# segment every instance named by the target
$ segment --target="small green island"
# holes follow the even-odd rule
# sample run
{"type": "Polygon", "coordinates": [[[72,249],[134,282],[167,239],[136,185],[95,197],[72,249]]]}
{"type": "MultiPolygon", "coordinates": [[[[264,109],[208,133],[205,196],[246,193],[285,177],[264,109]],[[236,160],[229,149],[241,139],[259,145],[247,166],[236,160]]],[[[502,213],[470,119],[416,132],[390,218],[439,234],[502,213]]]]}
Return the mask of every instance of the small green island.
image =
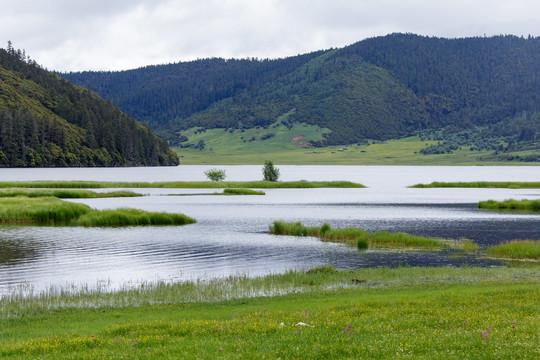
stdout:
{"type": "Polygon", "coordinates": [[[478,250],[478,245],[469,240],[456,240],[418,236],[401,232],[391,233],[387,231],[383,231],[369,232],[363,229],[353,227],[340,229],[333,229],[326,223],[319,227],[307,227],[298,222],[294,223],[288,223],[281,221],[274,221],[269,230],[271,234],[279,235],[308,236],[317,237],[324,241],[337,242],[346,244],[352,246],[356,246],[361,249],[370,248],[398,248],[402,250],[440,250],[446,248],[462,249],[468,251],[474,251],[478,250]]]}
{"type": "Polygon", "coordinates": [[[491,182],[481,181],[479,182],[433,182],[429,184],[418,184],[410,186],[410,188],[497,188],[520,189],[540,189],[540,182],[491,182]]]}
{"type": "Polygon", "coordinates": [[[479,202],[478,207],[480,209],[488,210],[505,211],[512,211],[525,212],[540,213],[540,200],[529,200],[525,199],[521,200],[508,199],[503,201],[497,201],[493,200],[483,201],[479,202]]]}

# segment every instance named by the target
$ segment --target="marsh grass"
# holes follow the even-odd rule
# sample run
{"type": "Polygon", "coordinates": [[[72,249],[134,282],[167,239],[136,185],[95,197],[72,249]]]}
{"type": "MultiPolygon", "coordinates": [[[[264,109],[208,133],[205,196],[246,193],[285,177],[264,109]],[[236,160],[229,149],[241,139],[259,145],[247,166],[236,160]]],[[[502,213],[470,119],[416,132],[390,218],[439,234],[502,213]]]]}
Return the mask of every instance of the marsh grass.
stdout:
{"type": "Polygon", "coordinates": [[[106,226],[129,226],[152,225],[182,225],[194,223],[195,220],[184,215],[158,212],[148,212],[135,209],[93,210],[84,204],[65,202],[53,196],[36,198],[28,197],[10,197],[0,198],[0,223],[34,223],[50,225],[106,226]]]}
{"type": "Polygon", "coordinates": [[[159,212],[149,212],[136,209],[130,209],[120,208],[122,209],[94,211],[87,213],[78,218],[74,223],[75,225],[84,226],[116,226],[130,226],[153,225],[183,225],[195,223],[195,220],[182,214],[178,214],[159,212]]]}
{"type": "Polygon", "coordinates": [[[478,182],[433,182],[429,184],[417,184],[409,187],[414,188],[498,188],[521,189],[531,189],[540,188],[540,182],[491,182],[482,181],[478,182]]]}
{"type": "Polygon", "coordinates": [[[348,227],[350,228],[333,229],[326,223],[319,227],[306,227],[299,222],[293,223],[288,223],[281,221],[274,221],[269,228],[270,233],[277,235],[308,236],[319,237],[322,241],[327,241],[343,243],[361,248],[392,248],[396,247],[404,249],[435,249],[452,248],[461,249],[467,251],[474,251],[478,250],[478,245],[468,240],[455,240],[424,237],[400,232],[392,233],[385,231],[369,232],[363,229],[348,227]]]}
{"type": "Polygon", "coordinates": [[[525,259],[540,260],[540,240],[514,240],[494,246],[486,247],[486,255],[490,257],[502,258],[507,259],[525,259]]]}
{"type": "Polygon", "coordinates": [[[265,195],[265,193],[261,191],[251,190],[253,189],[231,188],[226,188],[228,189],[224,189],[223,194],[226,195],[265,195]]]}
{"type": "Polygon", "coordinates": [[[540,200],[520,200],[509,199],[502,201],[497,201],[493,200],[483,201],[479,202],[478,208],[482,209],[491,210],[516,211],[540,212],[540,200]]]}
{"type": "Polygon", "coordinates": [[[33,188],[76,188],[81,189],[104,188],[257,188],[261,189],[278,188],[362,188],[366,187],[360,184],[347,181],[309,181],[301,180],[299,181],[277,182],[269,181],[246,181],[242,182],[224,181],[205,181],[187,182],[183,181],[173,182],[109,182],[87,181],[42,181],[0,182],[0,188],[10,188],[14,187],[33,188]]]}
{"type": "Polygon", "coordinates": [[[164,283],[143,284],[137,288],[111,293],[84,290],[76,294],[60,289],[38,297],[3,297],[0,301],[0,313],[3,319],[0,335],[0,358],[5,359],[181,359],[258,359],[262,357],[288,359],[389,359],[393,358],[450,359],[536,359],[538,339],[538,295],[539,273],[536,267],[523,269],[505,268],[386,268],[339,271],[290,272],[253,279],[239,276],[221,279],[170,284],[164,283]]]}
{"type": "Polygon", "coordinates": [[[79,217],[92,211],[87,205],[69,202],[65,202],[55,197],[30,198],[26,197],[11,197],[7,198],[0,198],[0,222],[9,223],[22,223],[26,222],[50,224],[66,224],[79,217]]]}
{"type": "Polygon", "coordinates": [[[117,191],[100,193],[88,190],[80,189],[40,189],[18,188],[2,188],[0,191],[0,198],[5,197],[28,197],[32,198],[41,197],[54,197],[62,199],[89,198],[100,198],[123,197],[138,197],[144,195],[128,191],[117,191]]]}

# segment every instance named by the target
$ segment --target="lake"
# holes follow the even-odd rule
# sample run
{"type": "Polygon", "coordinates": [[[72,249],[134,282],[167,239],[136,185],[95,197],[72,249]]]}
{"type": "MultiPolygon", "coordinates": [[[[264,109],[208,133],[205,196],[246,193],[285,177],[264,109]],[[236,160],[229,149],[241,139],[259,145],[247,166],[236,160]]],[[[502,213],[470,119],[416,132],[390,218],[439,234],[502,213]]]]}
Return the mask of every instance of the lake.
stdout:
{"type": "MultiPolygon", "coordinates": [[[[502,213],[479,211],[476,206],[480,200],[529,199],[540,199],[540,189],[409,189],[409,185],[439,181],[540,181],[540,167],[427,167],[405,166],[278,166],[281,173],[280,180],[347,180],[361,183],[369,187],[364,189],[265,189],[266,196],[166,196],[173,194],[197,194],[217,191],[213,189],[131,189],[148,196],[140,198],[90,199],[76,200],[97,209],[133,207],[151,211],[181,212],[198,220],[196,224],[184,226],[111,228],[53,227],[0,225],[0,295],[15,291],[31,292],[57,287],[76,289],[85,286],[113,289],[150,281],[173,281],[243,274],[252,276],[329,264],[342,269],[382,266],[459,266],[463,265],[500,266],[500,262],[446,252],[440,253],[358,250],[342,245],[322,242],[317,239],[270,235],[267,228],[274,220],[297,221],[313,226],[327,222],[333,227],[355,226],[371,230],[403,231],[420,235],[471,239],[483,246],[513,239],[538,239],[540,234],[540,215],[502,213]]],[[[0,169],[0,180],[188,181],[205,180],[204,170],[214,167],[225,170],[229,181],[258,180],[262,179],[262,166],[181,166],[176,167],[134,168],[4,169],[0,169]]]]}

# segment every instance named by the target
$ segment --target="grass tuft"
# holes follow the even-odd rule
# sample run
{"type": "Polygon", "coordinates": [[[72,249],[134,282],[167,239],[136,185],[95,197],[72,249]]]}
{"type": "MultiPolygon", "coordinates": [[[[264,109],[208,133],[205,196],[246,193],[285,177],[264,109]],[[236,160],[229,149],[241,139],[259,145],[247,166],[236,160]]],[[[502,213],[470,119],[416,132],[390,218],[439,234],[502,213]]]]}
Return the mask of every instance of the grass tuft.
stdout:
{"type": "Polygon", "coordinates": [[[224,189],[223,194],[226,195],[265,195],[265,193],[261,191],[258,191],[250,189],[246,189],[240,188],[241,189],[235,188],[226,188],[228,189],[224,189]]]}

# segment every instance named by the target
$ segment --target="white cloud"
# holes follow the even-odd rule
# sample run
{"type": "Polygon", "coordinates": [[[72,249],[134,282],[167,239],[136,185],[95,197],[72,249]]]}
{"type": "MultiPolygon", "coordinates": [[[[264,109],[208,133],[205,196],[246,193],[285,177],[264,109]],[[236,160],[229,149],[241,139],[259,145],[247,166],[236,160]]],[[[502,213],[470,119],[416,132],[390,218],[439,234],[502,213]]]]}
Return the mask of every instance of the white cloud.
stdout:
{"type": "Polygon", "coordinates": [[[15,47],[25,48],[28,54],[45,67],[62,71],[124,69],[153,64],[183,61],[207,57],[250,57],[269,58],[282,57],[332,47],[341,47],[369,37],[383,35],[394,32],[409,32],[432,36],[457,37],[505,34],[540,36],[540,2],[533,0],[358,0],[126,0],[48,0],[4,0],[0,17],[0,33],[13,42],[15,47]]]}

